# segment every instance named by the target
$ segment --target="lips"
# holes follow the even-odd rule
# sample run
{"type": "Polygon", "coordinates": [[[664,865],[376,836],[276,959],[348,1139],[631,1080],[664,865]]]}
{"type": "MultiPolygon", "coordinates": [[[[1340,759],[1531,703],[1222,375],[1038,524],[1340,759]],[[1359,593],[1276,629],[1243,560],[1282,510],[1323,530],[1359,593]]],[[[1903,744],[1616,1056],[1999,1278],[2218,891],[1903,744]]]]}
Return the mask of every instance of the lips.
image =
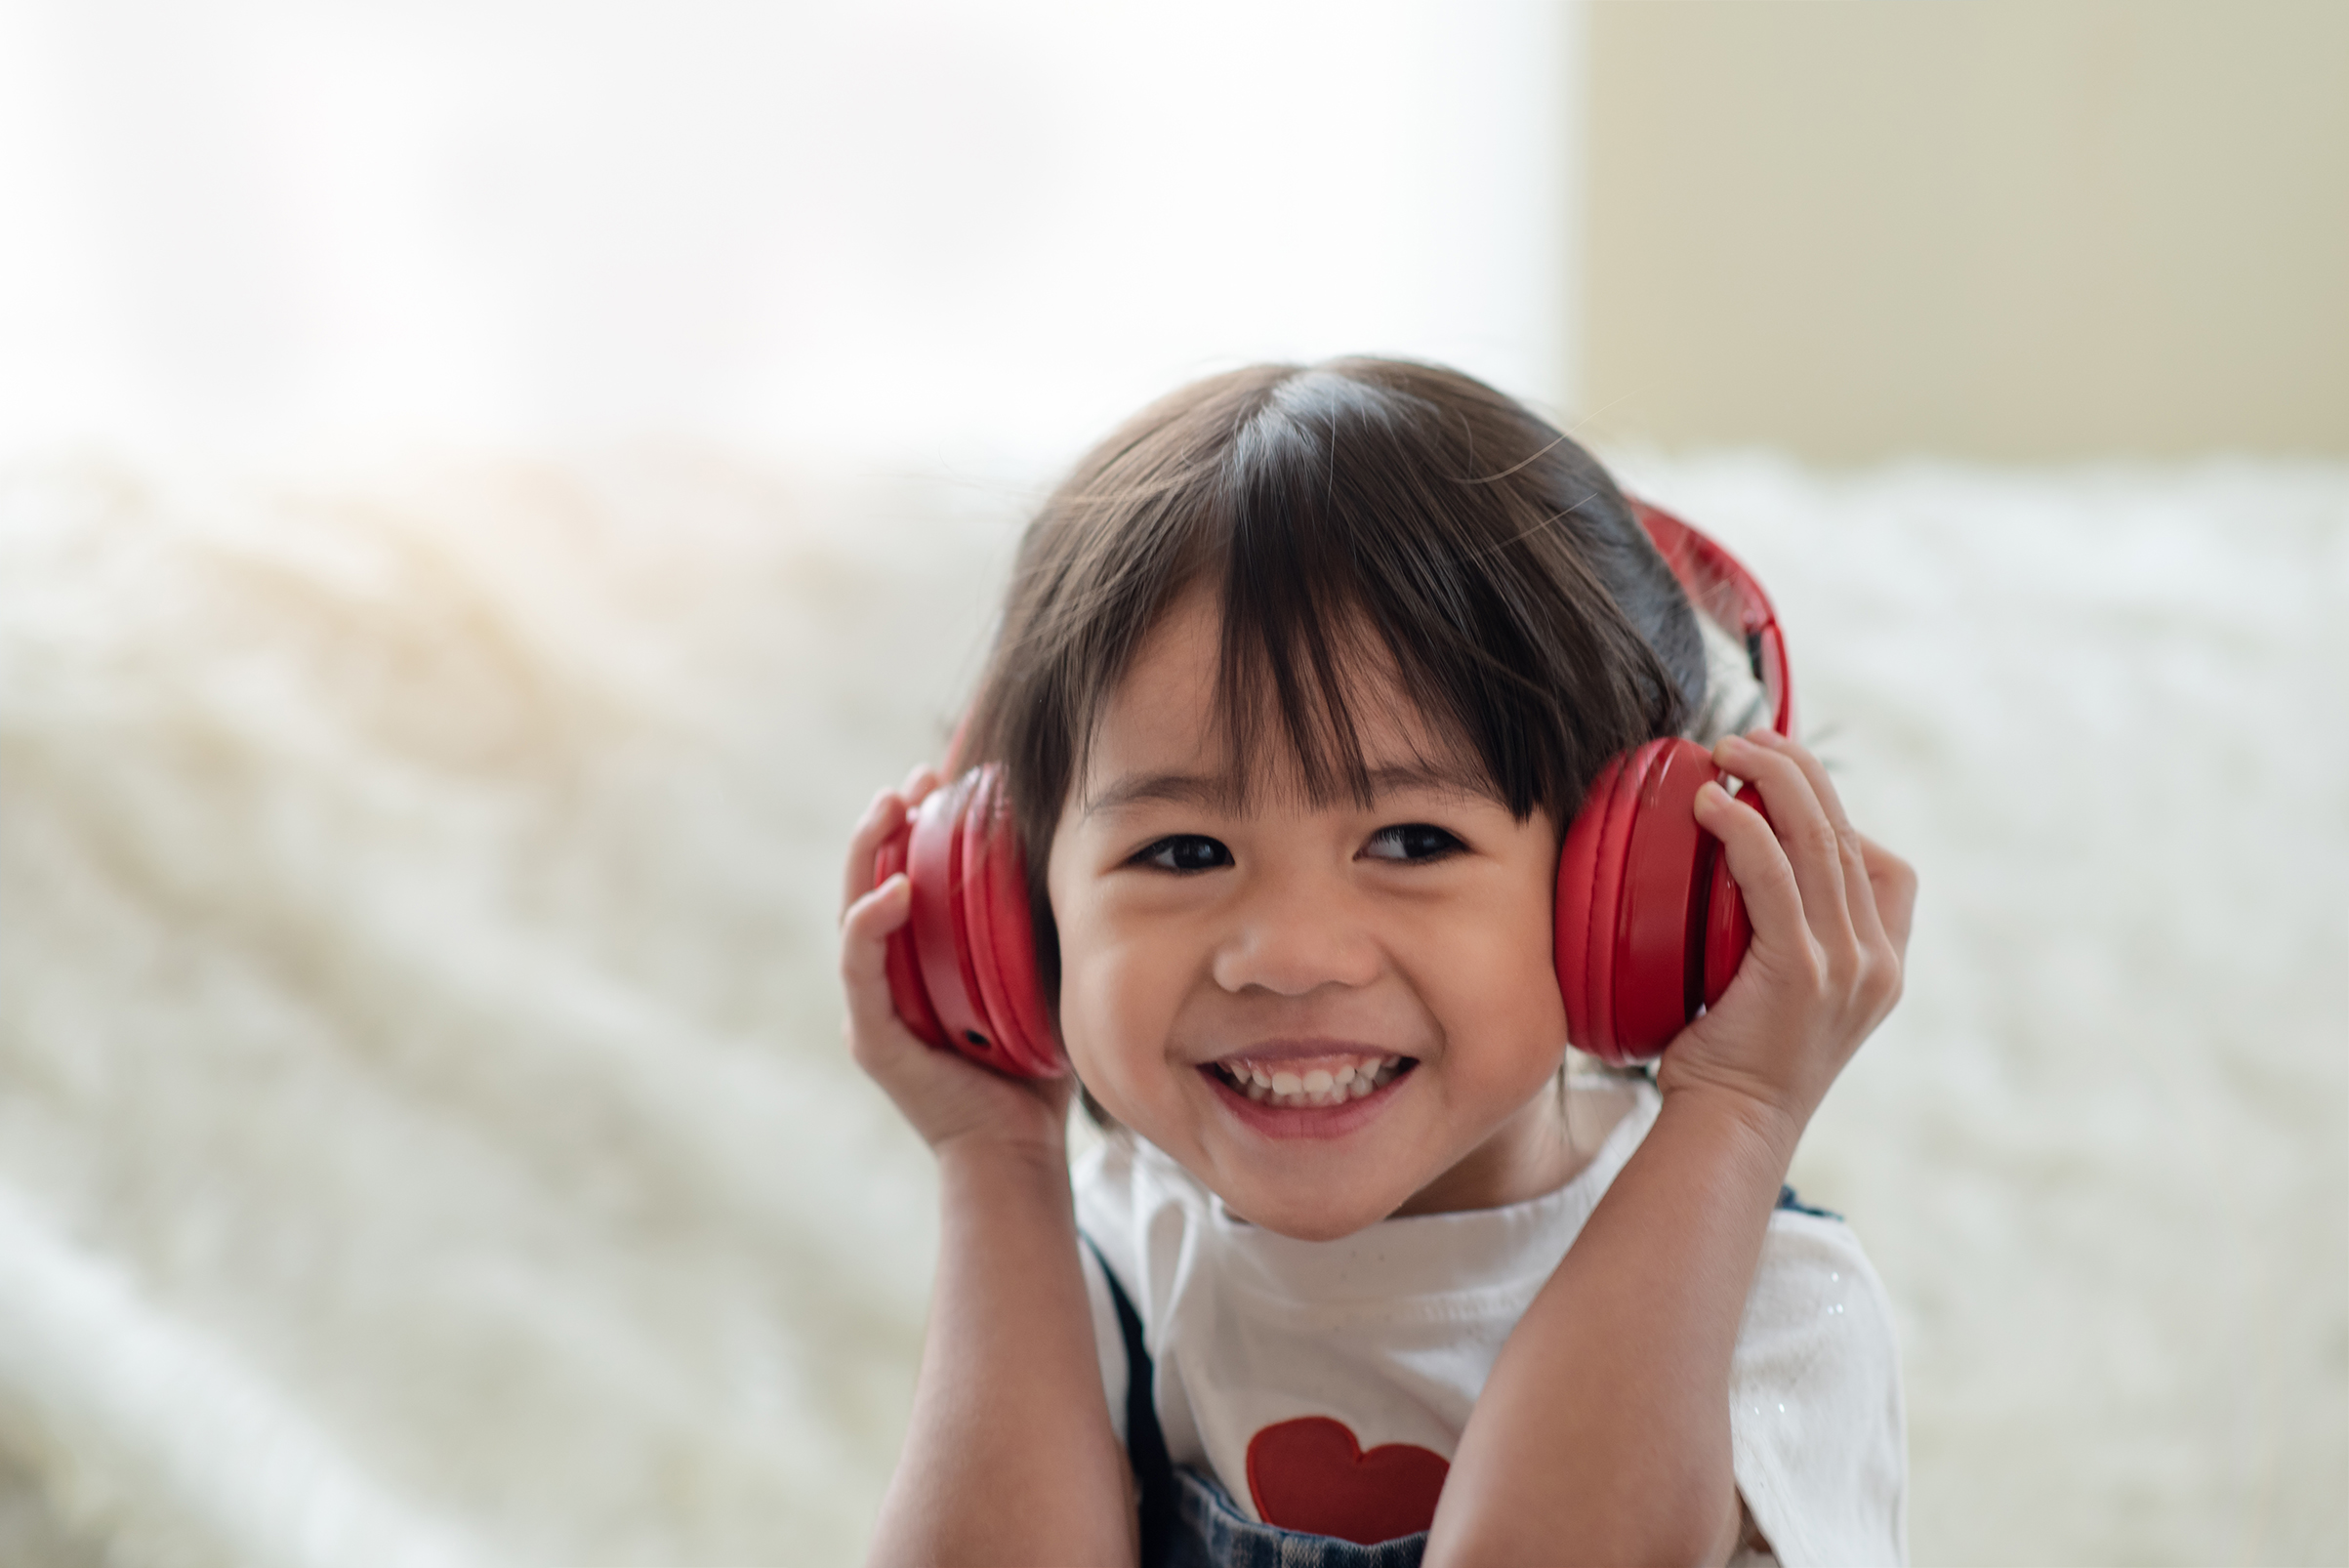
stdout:
{"type": "Polygon", "coordinates": [[[1371,1097],[1418,1066],[1415,1057],[1340,1037],[1308,1036],[1262,1040],[1200,1065],[1203,1074],[1240,1099],[1268,1110],[1328,1112],[1371,1097]]]}
{"type": "Polygon", "coordinates": [[[1334,1068],[1314,1065],[1327,1057],[1283,1057],[1279,1073],[1297,1078],[1298,1089],[1291,1094],[1255,1083],[1255,1070],[1242,1077],[1242,1064],[1273,1076],[1269,1062],[1242,1055],[1201,1065],[1195,1069],[1229,1115],[1257,1135],[1284,1142],[1293,1139],[1315,1141],[1347,1138],[1382,1116],[1419,1064],[1415,1059],[1356,1051],[1342,1063],[1356,1066],[1355,1076],[1343,1089],[1337,1086],[1334,1068]],[[1317,1093],[1304,1090],[1306,1075],[1317,1071],[1331,1072],[1331,1087],[1317,1093]]]}
{"type": "Polygon", "coordinates": [[[1396,1079],[1413,1060],[1399,1055],[1351,1052],[1323,1052],[1310,1055],[1270,1057],[1255,1054],[1225,1058],[1210,1064],[1210,1070],[1235,1091],[1257,1102],[1285,1108],[1333,1107],[1365,1097],[1396,1079]]]}

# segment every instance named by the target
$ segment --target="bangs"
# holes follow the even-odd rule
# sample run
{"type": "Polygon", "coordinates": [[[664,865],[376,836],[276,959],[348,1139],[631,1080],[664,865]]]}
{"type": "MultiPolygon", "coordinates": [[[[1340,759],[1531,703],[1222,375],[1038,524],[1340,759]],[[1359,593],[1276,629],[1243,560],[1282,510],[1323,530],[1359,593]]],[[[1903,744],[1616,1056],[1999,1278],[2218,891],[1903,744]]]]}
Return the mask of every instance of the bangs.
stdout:
{"type": "Polygon", "coordinates": [[[1556,705],[1535,676],[1528,599],[1508,549],[1509,538],[1555,524],[1557,517],[1509,516],[1506,492],[1474,472],[1461,431],[1404,394],[1329,372],[1309,372],[1282,382],[1233,444],[1222,492],[1199,519],[1201,554],[1219,567],[1220,639],[1215,715],[1242,804],[1284,763],[1309,803],[1370,802],[1374,787],[1358,716],[1365,701],[1408,702],[1438,754],[1407,761],[1473,782],[1519,817],[1581,797],[1555,731],[1556,705]]]}
{"type": "Polygon", "coordinates": [[[1374,798],[1377,768],[1404,764],[1491,795],[1521,821],[1544,809],[1562,828],[1607,759],[1646,739],[1675,732],[1705,693],[1704,649],[1690,605],[1603,470],[1568,438],[1482,383],[1434,367],[1384,360],[1343,360],[1317,367],[1262,366],[1199,383],[1151,408],[1093,451],[1048,503],[1023,539],[1003,625],[955,766],[996,762],[1007,773],[1038,900],[1039,937],[1050,935],[1041,873],[1062,806],[1078,787],[1101,713],[1145,641],[1188,593],[1205,592],[1220,614],[1213,719],[1234,803],[1283,783],[1318,804],[1374,798]],[[1399,700],[1416,711],[1422,757],[1365,756],[1363,715],[1399,700]]]}
{"type": "Polygon", "coordinates": [[[1465,729],[1452,716],[1422,712],[1410,694],[1416,682],[1360,615],[1339,606],[1308,603],[1274,606],[1303,610],[1295,618],[1241,620],[1228,593],[1216,598],[1203,587],[1178,593],[1161,626],[1186,615],[1195,590],[1220,628],[1208,729],[1195,753],[1198,768],[1111,784],[1097,796],[1088,775],[1093,733],[1118,687],[1109,682],[1078,728],[1072,759],[1072,791],[1081,811],[1139,796],[1177,795],[1220,811],[1245,812],[1266,799],[1323,807],[1344,799],[1368,807],[1381,793],[1427,786],[1507,803],[1465,729]]]}

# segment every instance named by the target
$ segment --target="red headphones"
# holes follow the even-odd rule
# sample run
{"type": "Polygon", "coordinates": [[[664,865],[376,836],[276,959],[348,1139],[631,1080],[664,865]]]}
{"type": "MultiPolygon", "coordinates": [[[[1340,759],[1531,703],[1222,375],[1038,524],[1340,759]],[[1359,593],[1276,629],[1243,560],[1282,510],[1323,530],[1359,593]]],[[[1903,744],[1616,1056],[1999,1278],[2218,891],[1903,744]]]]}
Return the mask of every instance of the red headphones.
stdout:
{"type": "MultiPolygon", "coordinates": [[[[1721,777],[1705,747],[1673,736],[1650,741],[1611,760],[1597,775],[1565,838],[1557,874],[1554,930],[1555,966],[1574,1045],[1613,1064],[1653,1057],[1731,981],[1751,940],[1751,923],[1718,843],[1694,822],[1693,798],[1704,782],[1721,777]]],[[[898,1016],[917,1037],[1009,1073],[1042,1078],[1067,1070],[1036,965],[1025,860],[997,767],[986,764],[930,793],[916,810],[910,832],[894,835],[877,853],[876,882],[906,869],[912,884],[911,919],[887,942],[886,970],[898,1016]]],[[[1667,513],[1634,501],[1631,508],[1698,610],[1742,638],[1777,731],[1792,734],[1793,699],[1782,632],[1761,585],[1719,544],[1667,513]]]]}

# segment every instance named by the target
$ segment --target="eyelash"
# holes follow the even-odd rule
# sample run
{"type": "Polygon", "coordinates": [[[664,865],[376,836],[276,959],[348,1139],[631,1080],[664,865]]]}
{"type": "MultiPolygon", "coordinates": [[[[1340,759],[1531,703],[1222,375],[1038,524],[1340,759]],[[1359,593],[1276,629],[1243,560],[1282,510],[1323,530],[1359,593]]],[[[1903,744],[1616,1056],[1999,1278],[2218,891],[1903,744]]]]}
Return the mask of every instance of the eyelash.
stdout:
{"type": "Polygon", "coordinates": [[[1193,875],[1232,864],[1230,850],[1219,842],[1202,835],[1170,835],[1153,843],[1133,856],[1133,863],[1179,875],[1193,875]],[[1221,858],[1216,864],[1187,866],[1161,862],[1162,855],[1172,860],[1177,846],[1208,846],[1221,858]]]}
{"type": "MultiPolygon", "coordinates": [[[[1220,842],[1203,835],[1171,835],[1145,846],[1133,858],[1133,863],[1179,875],[1194,875],[1233,864],[1231,853],[1220,842]],[[1179,849],[1207,846],[1216,858],[1209,864],[1174,864],[1179,849]]],[[[1405,853],[1367,857],[1406,864],[1422,864],[1450,857],[1466,846],[1449,831],[1423,823],[1401,823],[1383,828],[1372,836],[1366,847],[1389,842],[1405,853]],[[1410,853],[1415,845],[1422,852],[1410,853]]]]}
{"type": "Polygon", "coordinates": [[[1404,823],[1381,829],[1369,842],[1374,845],[1389,841],[1408,851],[1414,840],[1418,840],[1424,852],[1373,858],[1391,859],[1404,863],[1424,863],[1447,858],[1466,847],[1456,835],[1427,823],[1404,823]]]}

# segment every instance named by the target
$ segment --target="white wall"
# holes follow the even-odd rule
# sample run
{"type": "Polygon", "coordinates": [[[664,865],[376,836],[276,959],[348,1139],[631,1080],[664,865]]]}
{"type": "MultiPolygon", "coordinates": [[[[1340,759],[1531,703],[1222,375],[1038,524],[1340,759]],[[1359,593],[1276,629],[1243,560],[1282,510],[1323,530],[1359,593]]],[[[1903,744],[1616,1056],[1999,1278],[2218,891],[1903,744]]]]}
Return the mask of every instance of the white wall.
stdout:
{"type": "Polygon", "coordinates": [[[1341,5],[828,4],[294,4],[289,0],[0,0],[0,449],[91,435],[248,447],[660,432],[876,456],[1054,462],[1142,400],[1194,373],[1251,357],[1376,350],[1446,358],[1551,404],[1566,399],[1566,215],[1571,212],[1570,9],[1524,0],[1441,10],[1395,0],[1341,5]]]}

